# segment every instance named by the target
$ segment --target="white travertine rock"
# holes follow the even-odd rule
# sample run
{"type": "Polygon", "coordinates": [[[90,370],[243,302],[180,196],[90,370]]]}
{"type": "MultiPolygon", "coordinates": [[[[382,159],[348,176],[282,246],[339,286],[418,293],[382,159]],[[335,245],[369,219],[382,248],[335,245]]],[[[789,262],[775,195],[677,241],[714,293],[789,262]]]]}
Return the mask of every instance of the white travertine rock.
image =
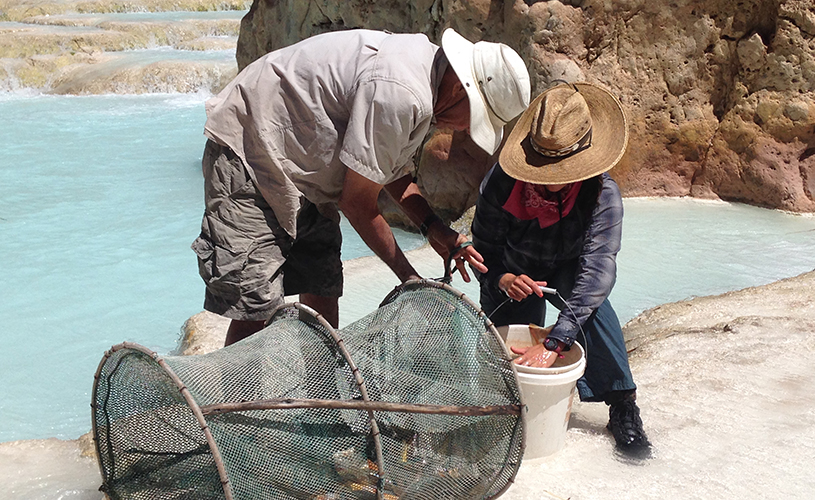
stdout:
{"type": "Polygon", "coordinates": [[[182,336],[176,352],[180,355],[195,355],[208,353],[223,347],[226,336],[226,331],[229,326],[230,320],[224,317],[207,311],[203,311],[188,319],[184,324],[182,328],[182,336]]]}

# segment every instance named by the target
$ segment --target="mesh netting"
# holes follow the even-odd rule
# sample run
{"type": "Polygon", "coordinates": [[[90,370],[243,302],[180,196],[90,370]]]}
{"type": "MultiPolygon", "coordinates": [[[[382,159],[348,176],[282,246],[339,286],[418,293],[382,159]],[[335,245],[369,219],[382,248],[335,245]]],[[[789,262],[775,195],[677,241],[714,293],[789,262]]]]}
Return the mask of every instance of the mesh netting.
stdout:
{"type": "Polygon", "coordinates": [[[93,394],[93,423],[103,481],[102,489],[112,499],[303,499],[312,500],[369,499],[460,499],[493,498],[508,488],[520,465],[524,442],[521,398],[509,355],[491,323],[470,300],[445,284],[417,280],[395,289],[375,312],[337,332],[310,309],[297,303],[279,308],[265,329],[238,343],[203,356],[160,357],[141,346],[127,343],[114,346],[100,363],[93,394]]]}

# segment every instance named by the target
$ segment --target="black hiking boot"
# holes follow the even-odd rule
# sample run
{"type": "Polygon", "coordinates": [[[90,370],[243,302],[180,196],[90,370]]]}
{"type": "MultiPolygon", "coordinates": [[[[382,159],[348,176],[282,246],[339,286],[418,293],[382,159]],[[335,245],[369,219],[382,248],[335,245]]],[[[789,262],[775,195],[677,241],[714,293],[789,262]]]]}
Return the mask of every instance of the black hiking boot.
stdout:
{"type": "Polygon", "coordinates": [[[639,409],[635,402],[635,394],[631,394],[609,405],[609,420],[607,427],[614,437],[618,450],[634,455],[645,456],[650,452],[651,445],[644,431],[639,409]]]}

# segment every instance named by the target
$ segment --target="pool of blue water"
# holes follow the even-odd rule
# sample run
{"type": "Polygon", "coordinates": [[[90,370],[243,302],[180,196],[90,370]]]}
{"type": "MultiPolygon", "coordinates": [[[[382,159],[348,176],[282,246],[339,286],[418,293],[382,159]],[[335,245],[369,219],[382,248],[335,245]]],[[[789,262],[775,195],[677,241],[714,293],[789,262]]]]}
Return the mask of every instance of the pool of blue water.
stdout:
{"type": "MultiPolygon", "coordinates": [[[[0,115],[8,125],[0,128],[4,159],[0,167],[0,246],[4,269],[0,281],[0,441],[50,436],[75,437],[89,428],[88,406],[93,373],[105,349],[124,340],[136,341],[164,354],[175,348],[183,321],[201,310],[204,292],[190,244],[198,234],[203,204],[200,160],[205,140],[201,130],[205,119],[202,96],[174,95],[72,97],[7,95],[0,97],[0,115]]],[[[372,254],[353,231],[345,231],[344,259],[372,254]]],[[[423,238],[397,230],[397,237],[407,249],[421,245],[423,238]]]]}
{"type": "MultiPolygon", "coordinates": [[[[137,342],[163,354],[175,349],[183,321],[201,310],[203,290],[190,244],[198,233],[203,204],[200,159],[203,147],[204,95],[87,96],[83,97],[0,94],[0,144],[4,154],[0,169],[0,254],[3,266],[0,287],[0,441],[53,437],[74,438],[90,430],[90,394],[95,369],[105,350],[125,340],[137,342]]],[[[619,257],[619,277],[611,299],[624,322],[654,304],[761,284],[815,268],[815,219],[733,204],[695,202],[691,200],[626,199],[623,249],[619,257]]],[[[345,225],[343,255],[345,259],[371,254],[355,233],[345,225]]],[[[415,235],[396,232],[402,248],[414,248],[424,241],[415,235]]]]}

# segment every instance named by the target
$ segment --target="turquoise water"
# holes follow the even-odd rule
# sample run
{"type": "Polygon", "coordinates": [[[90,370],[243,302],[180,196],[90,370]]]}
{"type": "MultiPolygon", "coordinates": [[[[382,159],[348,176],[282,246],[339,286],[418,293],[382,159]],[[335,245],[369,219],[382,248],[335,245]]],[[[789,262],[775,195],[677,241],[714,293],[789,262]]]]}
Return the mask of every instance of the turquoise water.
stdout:
{"type": "MultiPolygon", "coordinates": [[[[125,340],[137,342],[163,354],[175,349],[183,321],[201,310],[203,290],[190,244],[197,235],[203,202],[200,158],[203,147],[204,95],[93,96],[79,97],[0,94],[2,162],[0,166],[0,254],[3,266],[0,283],[0,441],[53,437],[74,438],[90,430],[90,396],[93,374],[105,350],[125,340]]],[[[696,202],[692,200],[626,199],[623,249],[619,257],[618,283],[611,298],[623,322],[652,305],[761,284],[815,268],[815,219],[734,204],[696,202]]],[[[371,254],[355,233],[345,225],[344,259],[371,254]]],[[[397,232],[403,248],[412,248],[423,242],[418,236],[397,232]]],[[[474,298],[478,291],[456,280],[455,285],[474,298]]],[[[348,316],[363,316],[368,310],[358,310],[348,316]]]]}
{"type": "MultiPolygon", "coordinates": [[[[0,127],[0,143],[4,152],[0,173],[0,252],[3,267],[0,283],[0,441],[49,437],[74,438],[90,429],[89,406],[94,371],[105,350],[127,339],[165,354],[175,348],[183,321],[202,309],[203,291],[194,255],[189,246],[198,233],[203,205],[200,160],[203,148],[204,96],[176,95],[64,97],[0,95],[0,113],[6,126],[0,127]]],[[[354,232],[345,230],[344,259],[371,254],[354,232]]],[[[400,231],[396,236],[407,249],[419,245],[423,239],[400,231]]]]}
{"type": "Polygon", "coordinates": [[[115,54],[119,57],[121,61],[133,64],[137,62],[142,65],[146,65],[158,62],[169,61],[204,61],[227,62],[237,65],[234,60],[235,56],[235,50],[208,50],[204,51],[184,50],[180,50],[169,47],[157,47],[159,48],[140,49],[117,52],[115,54]]]}
{"type": "Polygon", "coordinates": [[[618,279],[610,298],[622,321],[628,321],[641,312],[657,305],[697,296],[711,295],[768,283],[815,269],[815,218],[811,215],[796,215],[739,204],[699,201],[691,199],[628,199],[624,201],[623,245],[618,257],[618,279]]]}

